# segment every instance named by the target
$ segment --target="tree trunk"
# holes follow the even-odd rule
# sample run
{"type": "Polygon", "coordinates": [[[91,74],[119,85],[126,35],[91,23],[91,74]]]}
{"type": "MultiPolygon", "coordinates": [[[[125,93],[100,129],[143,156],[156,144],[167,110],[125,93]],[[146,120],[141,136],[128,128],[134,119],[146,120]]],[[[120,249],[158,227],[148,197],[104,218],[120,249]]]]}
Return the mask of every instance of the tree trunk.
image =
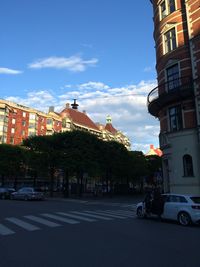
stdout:
{"type": "Polygon", "coordinates": [[[53,197],[54,182],[54,168],[51,167],[50,170],[50,196],[53,197]]]}
{"type": "Polygon", "coordinates": [[[83,177],[83,172],[81,171],[80,170],[77,174],[77,194],[80,198],[82,195],[82,191],[83,177]]]}
{"type": "Polygon", "coordinates": [[[65,171],[65,177],[64,192],[64,197],[68,198],[69,196],[69,173],[67,169],[65,171]]]}

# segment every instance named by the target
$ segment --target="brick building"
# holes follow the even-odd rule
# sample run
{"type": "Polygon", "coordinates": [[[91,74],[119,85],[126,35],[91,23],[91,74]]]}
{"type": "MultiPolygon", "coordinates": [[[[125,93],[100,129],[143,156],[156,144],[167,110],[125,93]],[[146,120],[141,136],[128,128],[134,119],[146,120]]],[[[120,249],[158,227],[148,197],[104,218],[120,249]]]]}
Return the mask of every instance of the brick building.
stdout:
{"type": "Polygon", "coordinates": [[[200,193],[200,0],[151,0],[153,6],[154,16],[154,36],[156,52],[156,65],[158,86],[151,91],[148,96],[148,110],[150,114],[158,118],[160,122],[160,136],[159,134],[160,147],[163,152],[163,165],[164,183],[165,191],[185,193],[200,193]]]}
{"type": "Polygon", "coordinates": [[[8,101],[4,100],[0,100],[0,144],[3,143],[18,145],[26,138],[33,135],[51,135],[54,133],[77,130],[81,130],[89,132],[96,135],[100,138],[106,141],[113,140],[121,143],[128,149],[130,149],[130,142],[128,138],[121,132],[115,129],[112,125],[111,118],[106,125],[102,125],[94,123],[88,116],[85,111],[82,112],[78,111],[78,105],[75,100],[71,107],[69,103],[67,103],[65,108],[59,113],[54,111],[54,107],[50,107],[48,113],[46,113],[21,105],[8,101]]]}

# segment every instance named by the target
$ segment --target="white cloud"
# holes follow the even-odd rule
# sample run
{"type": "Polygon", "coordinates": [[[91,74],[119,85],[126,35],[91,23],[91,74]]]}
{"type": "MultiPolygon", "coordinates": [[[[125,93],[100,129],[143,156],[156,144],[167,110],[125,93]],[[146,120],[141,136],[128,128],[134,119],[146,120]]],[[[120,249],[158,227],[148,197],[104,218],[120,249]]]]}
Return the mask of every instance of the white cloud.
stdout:
{"type": "Polygon", "coordinates": [[[79,105],[79,111],[85,110],[94,122],[105,123],[107,114],[111,114],[113,126],[124,133],[130,138],[132,145],[132,150],[138,150],[147,151],[150,144],[154,144],[155,147],[158,147],[159,122],[152,116],[148,114],[147,105],[147,95],[156,85],[156,81],[142,81],[138,84],[132,84],[117,88],[112,87],[100,82],[90,82],[77,85],[73,85],[67,88],[67,92],[61,95],[53,95],[50,90],[45,90],[29,92],[25,99],[17,98],[9,98],[9,100],[16,102],[45,111],[48,111],[48,107],[54,105],[56,111],[61,111],[67,102],[72,103],[74,98],[76,98],[79,105]],[[73,91],[69,91],[70,87],[74,89],[73,91]]]}
{"type": "Polygon", "coordinates": [[[43,90],[39,91],[31,91],[28,93],[26,98],[14,97],[7,97],[6,99],[13,102],[20,104],[21,104],[28,107],[32,107],[41,111],[47,111],[49,107],[50,106],[55,105],[57,104],[56,100],[53,95],[48,91],[50,90],[43,90]]]}
{"type": "Polygon", "coordinates": [[[102,90],[107,89],[105,90],[109,89],[109,86],[104,84],[105,83],[99,82],[95,82],[91,81],[83,84],[80,84],[79,87],[81,89],[89,89],[98,90],[102,90]]]}
{"type": "Polygon", "coordinates": [[[80,72],[85,71],[87,67],[95,66],[97,64],[98,60],[99,59],[94,58],[87,60],[82,59],[80,56],[76,55],[77,56],[72,56],[67,58],[65,57],[51,57],[47,58],[39,59],[34,62],[29,64],[28,67],[30,68],[37,69],[46,68],[65,69],[74,72],[80,72]]]}
{"type": "Polygon", "coordinates": [[[0,74],[8,74],[12,75],[21,74],[22,72],[23,71],[17,70],[6,68],[0,68],[0,74]]]}

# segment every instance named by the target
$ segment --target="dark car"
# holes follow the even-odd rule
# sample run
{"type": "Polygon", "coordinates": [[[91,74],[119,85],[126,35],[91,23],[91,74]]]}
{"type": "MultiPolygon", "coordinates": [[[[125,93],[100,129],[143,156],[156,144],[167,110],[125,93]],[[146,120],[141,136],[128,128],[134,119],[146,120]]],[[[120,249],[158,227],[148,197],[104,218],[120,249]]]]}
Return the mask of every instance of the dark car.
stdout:
{"type": "Polygon", "coordinates": [[[44,200],[44,194],[41,192],[36,191],[33,187],[24,187],[18,190],[18,191],[11,194],[11,199],[28,200],[44,200]]]}
{"type": "Polygon", "coordinates": [[[0,199],[10,199],[12,193],[16,191],[15,190],[14,188],[4,187],[0,187],[0,199]]]}

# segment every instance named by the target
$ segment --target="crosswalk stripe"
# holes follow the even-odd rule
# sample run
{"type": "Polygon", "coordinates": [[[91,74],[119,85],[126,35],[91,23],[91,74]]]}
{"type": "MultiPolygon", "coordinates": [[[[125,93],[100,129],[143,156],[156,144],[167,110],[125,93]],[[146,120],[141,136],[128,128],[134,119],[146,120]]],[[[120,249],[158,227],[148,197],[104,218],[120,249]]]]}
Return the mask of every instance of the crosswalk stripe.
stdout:
{"type": "Polygon", "coordinates": [[[124,204],[120,206],[126,208],[132,207],[130,208],[135,208],[136,206],[136,204],[130,204],[126,205],[128,204],[124,204]]]}
{"type": "Polygon", "coordinates": [[[15,233],[15,232],[5,226],[1,224],[0,225],[0,235],[10,235],[15,233]]]}
{"type": "Polygon", "coordinates": [[[109,217],[102,216],[91,214],[85,212],[81,212],[73,211],[73,213],[83,215],[89,217],[100,219],[105,220],[112,220],[112,218],[107,218],[109,217]]]}
{"type": "Polygon", "coordinates": [[[127,211],[115,210],[117,211],[110,210],[106,210],[109,212],[115,212],[121,214],[133,215],[135,213],[132,211],[127,211]]]}
{"type": "Polygon", "coordinates": [[[43,216],[54,219],[60,221],[71,224],[76,224],[81,222],[71,219],[69,219],[55,215],[49,214],[40,214],[43,216]]]}
{"type": "Polygon", "coordinates": [[[16,224],[16,225],[29,231],[33,231],[41,229],[40,228],[33,225],[29,223],[25,222],[22,220],[18,219],[14,217],[8,217],[10,218],[6,218],[6,220],[14,224],[16,224]]]}
{"type": "Polygon", "coordinates": [[[121,216],[129,217],[133,217],[136,216],[132,213],[133,214],[120,212],[107,211],[103,211],[106,213],[112,214],[116,215],[114,214],[121,216]]]}
{"type": "Polygon", "coordinates": [[[112,210],[108,210],[108,211],[117,212],[125,214],[134,214],[134,212],[129,210],[115,210],[117,211],[112,210]]]}
{"type": "MultiPolygon", "coordinates": [[[[98,212],[90,211],[89,210],[90,213],[99,215],[108,216],[114,218],[120,219],[124,219],[127,217],[123,217],[121,216],[108,213],[107,214],[102,211],[96,211],[98,212]]],[[[86,212],[88,212],[87,210],[86,212]]]]}
{"type": "Polygon", "coordinates": [[[57,214],[67,216],[73,218],[78,219],[89,222],[93,222],[97,220],[94,219],[91,219],[87,218],[77,215],[75,215],[63,212],[56,212],[57,214]]]}
{"type": "Polygon", "coordinates": [[[47,220],[36,216],[28,215],[27,216],[23,216],[26,218],[32,220],[32,221],[37,222],[50,227],[56,227],[61,226],[61,225],[47,220]]]}

